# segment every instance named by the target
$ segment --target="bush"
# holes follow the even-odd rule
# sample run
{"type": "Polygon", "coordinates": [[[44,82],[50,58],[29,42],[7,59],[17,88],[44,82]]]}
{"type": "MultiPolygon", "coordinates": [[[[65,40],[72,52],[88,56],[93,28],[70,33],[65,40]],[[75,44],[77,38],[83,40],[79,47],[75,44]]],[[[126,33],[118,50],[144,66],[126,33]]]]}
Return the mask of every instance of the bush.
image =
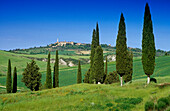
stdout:
{"type": "Polygon", "coordinates": [[[158,107],[158,111],[162,111],[161,110],[166,108],[166,103],[162,101],[160,101],[157,106],[158,107]]]}
{"type": "Polygon", "coordinates": [[[161,103],[161,101],[165,103],[167,107],[169,104],[170,106],[170,100],[169,102],[168,97],[162,97],[164,98],[160,98],[158,101],[158,105],[160,101],[161,103]]]}
{"type": "Polygon", "coordinates": [[[141,103],[143,99],[141,98],[119,98],[114,101],[117,103],[122,103],[131,104],[135,105],[141,103]]]}
{"type": "Polygon", "coordinates": [[[31,63],[27,63],[26,69],[25,67],[23,74],[22,72],[23,77],[22,78],[22,82],[24,82],[26,87],[30,89],[32,90],[30,91],[36,90],[34,91],[38,91],[42,84],[41,83],[41,78],[42,76],[40,72],[39,71],[40,69],[34,60],[33,59],[31,63]]]}
{"type": "Polygon", "coordinates": [[[108,74],[105,80],[105,84],[110,84],[114,83],[119,82],[119,76],[116,71],[112,71],[114,72],[110,72],[109,75],[108,74]]]}
{"type": "Polygon", "coordinates": [[[150,101],[149,101],[145,103],[145,111],[150,111],[151,110],[152,111],[154,108],[154,102],[150,101]]]}

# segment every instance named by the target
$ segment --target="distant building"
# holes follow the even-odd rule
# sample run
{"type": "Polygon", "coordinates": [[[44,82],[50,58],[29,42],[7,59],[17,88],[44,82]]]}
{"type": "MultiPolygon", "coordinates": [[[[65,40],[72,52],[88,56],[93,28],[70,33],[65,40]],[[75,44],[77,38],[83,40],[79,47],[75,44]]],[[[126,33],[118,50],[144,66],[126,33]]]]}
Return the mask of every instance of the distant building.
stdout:
{"type": "Polygon", "coordinates": [[[79,45],[77,46],[81,45],[85,45],[87,44],[81,43],[69,42],[63,41],[59,41],[58,37],[57,40],[58,41],[53,44],[48,45],[54,47],[60,46],[73,45],[79,45]]]}

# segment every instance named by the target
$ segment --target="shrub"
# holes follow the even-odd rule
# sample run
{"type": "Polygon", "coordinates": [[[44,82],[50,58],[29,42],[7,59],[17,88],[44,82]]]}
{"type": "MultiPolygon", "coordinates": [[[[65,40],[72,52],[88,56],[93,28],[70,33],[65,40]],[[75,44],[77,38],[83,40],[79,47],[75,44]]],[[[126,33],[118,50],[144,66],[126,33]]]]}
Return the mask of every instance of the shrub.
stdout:
{"type": "Polygon", "coordinates": [[[126,103],[135,105],[140,103],[140,101],[141,103],[143,99],[141,98],[119,98],[114,101],[117,103],[126,103]]]}
{"type": "Polygon", "coordinates": [[[105,80],[105,84],[110,84],[114,83],[119,82],[119,76],[116,71],[112,71],[114,72],[110,72],[109,75],[108,74],[105,80]]]}
{"type": "Polygon", "coordinates": [[[85,76],[83,82],[85,83],[89,83],[90,71],[90,69],[88,69],[88,70],[84,76],[85,76]]]}
{"type": "Polygon", "coordinates": [[[169,102],[168,97],[163,97],[158,100],[158,105],[160,101],[161,103],[161,101],[165,103],[167,107],[169,104],[170,106],[170,100],[169,102]]]}
{"type": "Polygon", "coordinates": [[[166,103],[162,101],[158,102],[157,108],[158,106],[158,111],[162,111],[161,110],[166,108],[166,103]]]}
{"type": "Polygon", "coordinates": [[[145,111],[149,111],[154,109],[154,103],[155,102],[149,101],[145,103],[145,111]]]}
{"type": "Polygon", "coordinates": [[[22,78],[22,82],[24,82],[27,88],[31,89],[31,91],[35,90],[36,91],[40,89],[38,88],[40,88],[42,84],[41,83],[41,76],[42,76],[40,72],[39,71],[40,69],[34,60],[33,59],[31,63],[27,63],[26,69],[25,67],[23,74],[22,72],[23,77],[22,78]]]}

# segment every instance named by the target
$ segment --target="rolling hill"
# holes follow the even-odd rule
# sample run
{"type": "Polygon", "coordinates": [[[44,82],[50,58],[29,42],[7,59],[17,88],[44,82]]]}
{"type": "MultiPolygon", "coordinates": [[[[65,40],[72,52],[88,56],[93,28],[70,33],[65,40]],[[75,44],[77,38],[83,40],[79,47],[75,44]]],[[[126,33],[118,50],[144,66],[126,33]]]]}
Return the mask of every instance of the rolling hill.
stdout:
{"type": "MultiPolygon", "coordinates": [[[[164,97],[170,96],[170,86],[168,87],[169,86],[162,88],[157,87],[157,84],[153,83],[147,86],[145,83],[145,79],[139,79],[141,80],[136,80],[132,83],[130,84],[126,84],[122,87],[121,88],[119,83],[108,85],[100,84],[79,84],[67,86],[45,90],[34,92],[28,91],[28,92],[12,94],[1,94],[0,97],[0,109],[4,111],[17,111],[21,110],[24,111],[28,110],[37,111],[54,111],[54,110],[58,111],[62,110],[63,111],[115,111],[144,111],[144,106],[147,100],[148,101],[157,101],[159,98],[164,97]]],[[[157,77],[158,80],[160,80],[159,83],[164,82],[170,82],[170,77],[157,77]]]]}
{"type": "MultiPolygon", "coordinates": [[[[15,65],[17,67],[18,71],[18,85],[19,89],[27,90],[25,89],[27,89],[24,84],[24,83],[21,82],[22,74],[23,71],[26,66],[26,63],[31,61],[32,60],[27,58],[30,57],[45,57],[48,55],[43,55],[39,54],[35,55],[30,55],[18,54],[2,51],[0,51],[0,76],[0,84],[1,86],[5,86],[6,82],[6,76],[5,76],[7,72],[7,65],[8,59],[11,59],[12,65],[12,69],[15,65]]],[[[66,86],[74,84],[76,84],[77,66],[72,67],[68,67],[60,65],[60,74],[59,76],[60,86],[66,86]]],[[[153,73],[152,77],[161,77],[170,76],[170,56],[162,56],[160,57],[156,57],[156,66],[154,74],[153,73]]],[[[144,74],[142,66],[141,59],[140,57],[134,57],[134,61],[133,65],[134,69],[133,70],[133,80],[142,79],[148,77],[144,74]]],[[[46,67],[46,62],[44,62],[36,60],[37,63],[40,68],[40,72],[42,73],[42,83],[43,85],[45,81],[46,67]]],[[[115,70],[115,62],[109,62],[108,65],[108,72],[113,72],[111,71],[115,70]]],[[[86,65],[82,65],[82,76],[84,79],[84,75],[88,69],[89,68],[89,64],[84,64],[86,65]]],[[[52,57],[53,59],[55,55],[52,55],[52,57]]],[[[77,56],[77,58],[79,57],[83,57],[81,56],[77,56]]],[[[53,66],[52,62],[51,65],[52,66],[53,66]]],[[[2,89],[0,89],[1,91],[2,93],[2,89]]],[[[76,58],[75,56],[72,57],[76,58]]],[[[62,56],[61,54],[60,56],[62,56]]],[[[87,57],[86,55],[85,57],[87,57]]],[[[53,71],[53,68],[52,69],[53,71]]]]}

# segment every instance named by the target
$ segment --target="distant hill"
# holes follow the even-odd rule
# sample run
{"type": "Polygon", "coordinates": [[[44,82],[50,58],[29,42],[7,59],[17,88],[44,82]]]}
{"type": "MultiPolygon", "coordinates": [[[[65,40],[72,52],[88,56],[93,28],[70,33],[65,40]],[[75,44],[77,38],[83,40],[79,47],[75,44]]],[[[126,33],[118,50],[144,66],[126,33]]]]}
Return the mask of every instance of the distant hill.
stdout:
{"type": "MultiPolygon", "coordinates": [[[[56,50],[59,50],[59,55],[67,55],[72,56],[70,55],[88,56],[91,54],[84,51],[90,51],[91,49],[91,44],[78,43],[72,42],[56,42],[56,43],[45,46],[35,47],[30,48],[26,49],[19,49],[9,50],[9,52],[11,52],[21,54],[32,54],[30,55],[39,54],[45,54],[45,55],[49,53],[50,51],[52,55],[54,55],[56,50]]],[[[101,44],[102,48],[105,52],[104,56],[112,55],[115,54],[116,47],[114,47],[110,45],[105,44],[101,44]]],[[[133,51],[134,57],[141,56],[142,54],[142,50],[139,48],[134,48],[128,47],[129,52],[130,51],[133,51]]],[[[165,55],[165,53],[166,51],[158,49],[156,52],[156,56],[161,56],[165,55]]],[[[166,53],[170,54],[170,50],[169,52],[166,53]]]]}

